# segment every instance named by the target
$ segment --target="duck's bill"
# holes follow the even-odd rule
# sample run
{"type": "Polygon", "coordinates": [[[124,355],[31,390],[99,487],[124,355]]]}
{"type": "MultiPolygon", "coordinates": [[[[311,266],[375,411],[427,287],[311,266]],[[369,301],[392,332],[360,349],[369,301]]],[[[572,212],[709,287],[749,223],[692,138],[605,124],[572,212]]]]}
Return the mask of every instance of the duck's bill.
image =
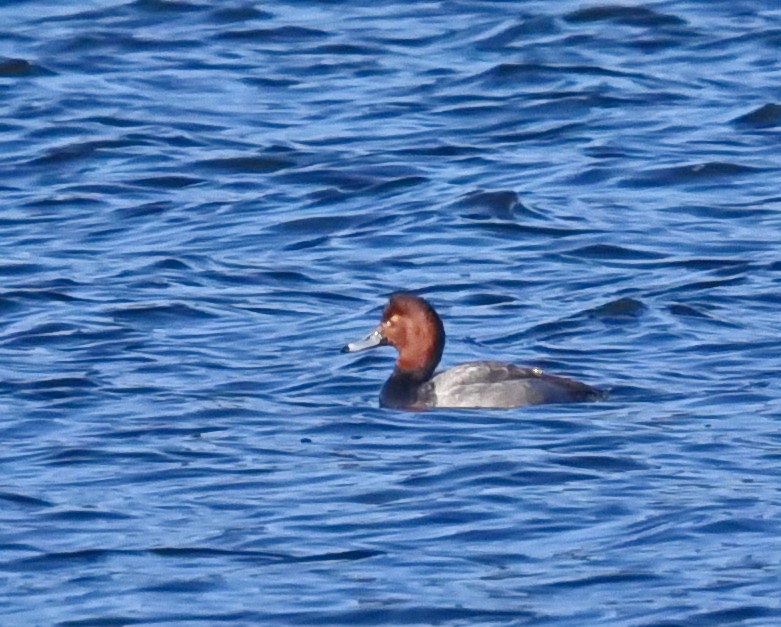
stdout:
{"type": "Polygon", "coordinates": [[[342,352],[345,353],[349,353],[361,351],[383,345],[387,343],[381,332],[381,328],[377,327],[363,339],[353,343],[350,343],[343,347],[342,352]]]}

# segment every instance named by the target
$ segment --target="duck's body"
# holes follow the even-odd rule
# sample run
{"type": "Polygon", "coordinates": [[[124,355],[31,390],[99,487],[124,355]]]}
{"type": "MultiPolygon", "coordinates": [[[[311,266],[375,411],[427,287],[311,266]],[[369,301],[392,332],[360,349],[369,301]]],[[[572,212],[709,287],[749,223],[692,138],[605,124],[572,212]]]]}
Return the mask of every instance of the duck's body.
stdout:
{"type": "Polygon", "coordinates": [[[406,293],[397,293],[392,296],[384,311],[380,325],[362,341],[346,345],[343,351],[355,352],[377,346],[389,344],[397,348],[399,355],[394,371],[383,387],[380,396],[380,405],[384,407],[415,410],[437,407],[462,408],[511,408],[525,405],[595,400],[603,396],[601,391],[579,382],[562,377],[545,374],[535,367],[530,369],[495,361],[477,361],[462,364],[434,375],[444,349],[445,335],[441,320],[432,307],[422,298],[406,293]]]}

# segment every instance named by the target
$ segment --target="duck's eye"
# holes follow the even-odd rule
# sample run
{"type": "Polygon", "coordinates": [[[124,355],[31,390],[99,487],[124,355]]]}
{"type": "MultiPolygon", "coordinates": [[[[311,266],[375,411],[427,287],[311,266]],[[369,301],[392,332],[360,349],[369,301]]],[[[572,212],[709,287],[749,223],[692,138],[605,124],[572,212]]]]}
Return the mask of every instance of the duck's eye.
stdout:
{"type": "Polygon", "coordinates": [[[399,314],[394,314],[387,320],[383,323],[385,327],[389,327],[398,322],[399,318],[399,314]]]}

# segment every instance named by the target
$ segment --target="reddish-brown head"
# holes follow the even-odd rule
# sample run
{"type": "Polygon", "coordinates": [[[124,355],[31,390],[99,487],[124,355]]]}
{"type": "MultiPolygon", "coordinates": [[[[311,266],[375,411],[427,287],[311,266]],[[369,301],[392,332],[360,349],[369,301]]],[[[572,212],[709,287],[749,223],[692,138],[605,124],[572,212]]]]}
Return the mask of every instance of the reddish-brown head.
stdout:
{"type": "Polygon", "coordinates": [[[432,375],[441,358],[445,342],[445,334],[442,322],[432,307],[423,299],[413,294],[400,292],[392,295],[384,310],[380,324],[363,340],[347,345],[343,350],[347,352],[355,352],[382,345],[390,344],[400,352],[395,366],[399,370],[414,373],[416,378],[427,379],[432,375]]]}
{"type": "Polygon", "coordinates": [[[384,310],[380,325],[381,333],[387,343],[395,347],[399,352],[396,367],[401,370],[425,373],[426,379],[433,373],[441,358],[445,341],[445,333],[441,320],[435,311],[424,299],[409,293],[397,293],[392,295],[384,310]]]}

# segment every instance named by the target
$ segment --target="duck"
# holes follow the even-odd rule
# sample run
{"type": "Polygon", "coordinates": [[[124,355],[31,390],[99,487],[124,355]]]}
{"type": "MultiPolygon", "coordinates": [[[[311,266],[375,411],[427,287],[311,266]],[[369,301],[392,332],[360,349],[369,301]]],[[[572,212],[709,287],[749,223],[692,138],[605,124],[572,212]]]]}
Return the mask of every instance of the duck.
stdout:
{"type": "Polygon", "coordinates": [[[497,361],[475,361],[464,363],[435,374],[442,357],[445,344],[445,332],[443,322],[435,310],[424,298],[409,292],[397,292],[391,295],[383,311],[380,323],[364,338],[343,347],[342,353],[353,353],[387,345],[394,347],[399,353],[393,372],[380,391],[380,407],[416,411],[437,408],[509,408],[550,403],[567,403],[599,400],[604,397],[604,392],[587,384],[567,378],[544,373],[538,367],[526,368],[497,361]]]}

